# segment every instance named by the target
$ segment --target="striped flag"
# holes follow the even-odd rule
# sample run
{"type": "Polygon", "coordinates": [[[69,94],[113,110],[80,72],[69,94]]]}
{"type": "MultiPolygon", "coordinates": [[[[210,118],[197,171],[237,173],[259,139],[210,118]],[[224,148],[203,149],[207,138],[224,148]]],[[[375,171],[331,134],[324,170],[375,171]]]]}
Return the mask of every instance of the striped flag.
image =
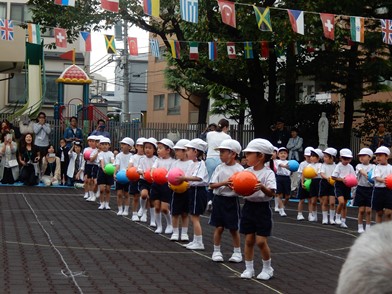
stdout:
{"type": "Polygon", "coordinates": [[[155,17],[159,17],[160,11],[160,0],[143,0],[143,9],[145,14],[150,15],[155,17]]]}
{"type": "Polygon", "coordinates": [[[208,42],[209,59],[212,60],[216,60],[217,58],[217,46],[215,42],[208,42]]]}
{"type": "Polygon", "coordinates": [[[102,9],[116,13],[119,11],[119,0],[101,0],[101,5],[102,9]]]}
{"type": "Polygon", "coordinates": [[[244,42],[244,53],[245,59],[253,59],[254,57],[253,53],[253,49],[252,42],[244,42]]]}
{"type": "Polygon", "coordinates": [[[37,44],[41,44],[40,26],[37,24],[28,23],[28,42],[30,43],[37,44]]]}
{"type": "Polygon", "coordinates": [[[172,57],[176,59],[180,59],[180,43],[178,41],[174,40],[169,40],[170,45],[171,47],[171,51],[172,57]]]}
{"type": "Polygon", "coordinates": [[[67,6],[73,6],[74,8],[75,4],[75,0],[54,0],[54,3],[58,5],[67,6]]]}
{"type": "Polygon", "coordinates": [[[183,20],[194,23],[198,23],[198,0],[180,0],[180,3],[181,17],[183,20]]]}
{"type": "Polygon", "coordinates": [[[91,52],[92,50],[91,33],[89,32],[81,31],[80,34],[79,42],[80,50],[83,52],[91,52]]]}
{"type": "Polygon", "coordinates": [[[303,11],[293,10],[288,10],[289,19],[292,26],[293,31],[299,34],[304,35],[304,13],[303,11]]]}
{"type": "Polygon", "coordinates": [[[151,51],[152,55],[157,58],[160,58],[160,54],[159,43],[157,39],[150,39],[150,43],[151,51]]]}
{"type": "Polygon", "coordinates": [[[198,43],[199,42],[191,42],[189,43],[190,49],[189,47],[190,53],[189,59],[192,60],[199,60],[198,43]]]}
{"type": "Polygon", "coordinates": [[[359,42],[363,43],[364,41],[364,18],[362,17],[350,17],[350,26],[351,36],[351,40],[355,42],[359,42]]]}

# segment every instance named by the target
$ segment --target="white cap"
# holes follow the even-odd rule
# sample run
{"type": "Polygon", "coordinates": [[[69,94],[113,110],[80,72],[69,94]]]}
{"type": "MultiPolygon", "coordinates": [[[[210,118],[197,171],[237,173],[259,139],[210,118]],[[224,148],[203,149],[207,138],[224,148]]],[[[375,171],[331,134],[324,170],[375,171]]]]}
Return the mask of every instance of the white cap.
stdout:
{"type": "Polygon", "coordinates": [[[374,156],[373,155],[373,151],[369,148],[363,148],[359,151],[358,156],[361,155],[368,155],[370,157],[374,156]]]}
{"type": "Polygon", "coordinates": [[[313,147],[306,147],[304,151],[304,156],[310,156],[311,155],[311,151],[315,150],[314,149],[313,147]]]}
{"type": "Polygon", "coordinates": [[[173,149],[174,145],[173,141],[169,139],[165,138],[157,142],[158,143],[162,144],[170,148],[171,149],[173,149]]]}
{"type": "Polygon", "coordinates": [[[186,149],[185,145],[189,143],[190,141],[187,139],[181,139],[178,141],[177,142],[173,148],[174,149],[186,150],[186,149]]]}
{"type": "Polygon", "coordinates": [[[322,152],[328,154],[335,157],[337,156],[337,150],[334,148],[331,147],[327,148],[322,152]]]}
{"type": "Polygon", "coordinates": [[[186,143],[185,147],[192,148],[194,148],[201,151],[206,152],[208,146],[206,142],[201,139],[197,138],[192,140],[187,144],[186,143]]]}
{"type": "Polygon", "coordinates": [[[323,151],[321,149],[317,148],[318,149],[314,149],[310,151],[314,153],[317,154],[318,157],[321,158],[323,157],[323,151]]]}
{"type": "Polygon", "coordinates": [[[145,137],[141,137],[137,139],[136,144],[137,145],[143,145],[146,139],[145,137]]]}
{"type": "Polygon", "coordinates": [[[91,136],[88,136],[87,140],[94,140],[95,141],[97,137],[98,136],[93,135],[89,135],[91,136]]]}
{"type": "MultiPolygon", "coordinates": [[[[287,153],[288,149],[285,147],[280,147],[278,150],[278,152],[282,151],[286,151],[287,153]]],[[[275,147],[274,146],[274,148],[275,148],[275,147]]]]}
{"type": "Polygon", "coordinates": [[[134,140],[132,138],[126,137],[124,138],[119,142],[125,144],[126,144],[130,146],[133,146],[134,144],[134,140]]]}
{"type": "Polygon", "coordinates": [[[279,150],[279,148],[275,146],[273,147],[275,152],[278,152],[279,150]]]}
{"type": "Polygon", "coordinates": [[[109,143],[110,145],[111,142],[109,138],[103,137],[104,138],[100,139],[100,144],[105,143],[109,143]]]}
{"type": "Polygon", "coordinates": [[[100,141],[101,143],[102,139],[105,139],[106,137],[102,135],[97,135],[99,136],[96,136],[95,140],[98,141],[100,141]]]}
{"type": "Polygon", "coordinates": [[[353,157],[352,152],[351,150],[347,148],[342,148],[344,149],[341,149],[339,153],[340,153],[340,157],[344,157],[351,158],[353,157]]]}
{"type": "Polygon", "coordinates": [[[274,147],[268,140],[264,139],[257,138],[250,141],[246,148],[242,151],[245,152],[259,152],[264,154],[268,154],[272,155],[274,151],[274,147]]]}
{"type": "Polygon", "coordinates": [[[216,148],[214,149],[227,149],[232,151],[238,154],[241,152],[242,148],[239,142],[235,140],[231,139],[225,139],[227,140],[223,140],[220,145],[216,148]]]}
{"type": "Polygon", "coordinates": [[[390,154],[390,149],[388,147],[382,146],[380,147],[378,147],[374,153],[375,154],[385,154],[389,156],[390,154]]]}
{"type": "Polygon", "coordinates": [[[145,143],[149,143],[155,146],[156,149],[157,147],[157,140],[155,138],[151,137],[149,138],[144,140],[143,146],[145,143]]]}

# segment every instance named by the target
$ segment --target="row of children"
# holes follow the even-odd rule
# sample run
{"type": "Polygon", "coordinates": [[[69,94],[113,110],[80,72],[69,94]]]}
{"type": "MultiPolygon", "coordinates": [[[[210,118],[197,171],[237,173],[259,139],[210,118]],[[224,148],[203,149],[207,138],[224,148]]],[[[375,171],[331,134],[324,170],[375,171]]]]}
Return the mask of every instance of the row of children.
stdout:
{"type": "Polygon", "coordinates": [[[242,148],[239,142],[231,139],[223,141],[219,147],[221,162],[209,180],[205,163],[202,159],[207,149],[207,143],[200,139],[187,140],[182,138],[175,144],[169,139],[139,138],[135,143],[136,154],[130,152],[134,142],[131,138],[124,138],[121,142],[121,152],[115,157],[109,149],[110,141],[105,138],[99,140],[92,135],[88,139],[88,147],[83,150],[83,157],[86,161],[83,168],[85,175],[85,198],[90,201],[95,201],[98,196],[100,203],[99,209],[109,209],[110,189],[114,181],[117,195],[118,215],[128,216],[130,204],[130,195],[133,195],[132,216],[133,221],[147,222],[147,211],[150,216],[150,226],[155,227],[155,233],[171,234],[170,241],[189,241],[188,230],[189,214],[193,227],[194,240],[184,245],[189,250],[204,250],[200,217],[205,211],[207,204],[207,186],[214,191],[213,207],[208,224],[215,226],[212,260],[218,262],[224,261],[220,246],[223,232],[225,228],[230,231],[234,249],[229,262],[242,262],[240,242],[240,233],[245,234],[245,262],[246,268],[241,277],[251,279],[254,275],[254,245],[258,246],[261,251],[263,266],[257,279],[268,280],[273,276],[273,272],[267,238],[271,234],[272,224],[272,215],[269,203],[276,190],[275,174],[270,167],[273,166],[272,156],[274,149],[269,141],[262,139],[252,140],[244,151],[247,160],[248,170],[256,175],[259,180],[252,195],[246,197],[241,211],[238,195],[233,191],[231,177],[244,169],[237,161],[242,148]],[[185,191],[172,190],[169,183],[160,184],[149,181],[149,176],[161,167],[168,171],[176,168],[180,169],[185,173],[177,175],[174,180],[179,183],[188,183],[185,191]],[[118,171],[133,168],[137,169],[141,179],[124,184],[117,180],[118,171]],[[111,162],[115,164],[116,169],[114,175],[107,174],[104,167],[111,162]],[[162,215],[165,219],[167,228],[163,231],[162,215]]]}

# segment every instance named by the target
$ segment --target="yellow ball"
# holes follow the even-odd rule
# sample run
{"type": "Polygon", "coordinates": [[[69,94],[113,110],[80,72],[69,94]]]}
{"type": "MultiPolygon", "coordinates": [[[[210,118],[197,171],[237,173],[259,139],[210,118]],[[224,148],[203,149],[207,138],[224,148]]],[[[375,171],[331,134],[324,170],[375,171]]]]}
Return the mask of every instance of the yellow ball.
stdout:
{"type": "Polygon", "coordinates": [[[185,193],[183,192],[187,191],[188,187],[188,182],[185,181],[180,184],[178,185],[173,185],[169,183],[169,188],[175,192],[176,193],[185,193]]]}
{"type": "Polygon", "coordinates": [[[304,168],[302,174],[303,172],[303,176],[308,179],[311,179],[317,176],[317,172],[316,171],[313,167],[309,166],[308,166],[304,168]]]}
{"type": "Polygon", "coordinates": [[[335,180],[331,177],[329,177],[328,181],[330,185],[334,186],[335,182],[335,180]]]}

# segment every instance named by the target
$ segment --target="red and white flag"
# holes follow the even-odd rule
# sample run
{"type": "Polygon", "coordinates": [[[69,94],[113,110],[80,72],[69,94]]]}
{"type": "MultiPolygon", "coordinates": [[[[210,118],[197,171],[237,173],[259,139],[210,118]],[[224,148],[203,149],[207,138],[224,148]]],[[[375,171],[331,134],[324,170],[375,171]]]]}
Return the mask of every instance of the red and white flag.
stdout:
{"type": "Polygon", "coordinates": [[[138,56],[138,49],[137,38],[135,37],[128,37],[128,43],[129,51],[130,55],[134,56],[138,56]]]}
{"type": "Polygon", "coordinates": [[[218,0],[218,6],[219,4],[222,20],[222,22],[226,24],[235,28],[236,28],[236,24],[235,7],[235,3],[233,2],[221,0],[218,0]]]}
{"type": "Polygon", "coordinates": [[[119,0],[101,0],[101,5],[102,9],[113,12],[117,13],[119,10],[119,0]]]}
{"type": "Polygon", "coordinates": [[[54,32],[55,40],[56,47],[63,48],[67,48],[67,37],[66,30],[62,28],[54,28],[54,32]]]}
{"type": "Polygon", "coordinates": [[[334,40],[334,28],[335,16],[334,14],[320,13],[320,15],[321,21],[323,26],[324,36],[329,39],[334,40]]]}
{"type": "Polygon", "coordinates": [[[228,42],[227,45],[227,50],[229,59],[236,59],[237,55],[236,57],[235,43],[233,42],[228,42]]]}

